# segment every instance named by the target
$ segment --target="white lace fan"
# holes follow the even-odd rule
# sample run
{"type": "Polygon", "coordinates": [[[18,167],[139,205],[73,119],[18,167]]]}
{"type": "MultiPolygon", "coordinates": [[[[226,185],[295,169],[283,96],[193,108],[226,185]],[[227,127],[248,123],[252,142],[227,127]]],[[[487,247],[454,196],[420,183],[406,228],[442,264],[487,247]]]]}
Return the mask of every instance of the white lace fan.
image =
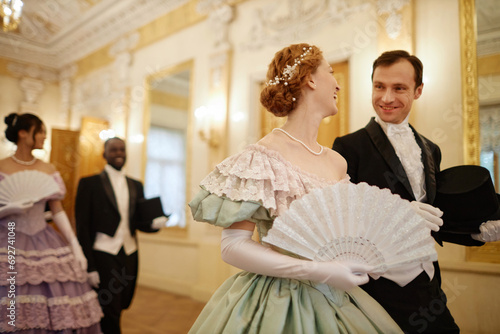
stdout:
{"type": "Polygon", "coordinates": [[[0,207],[9,203],[20,202],[26,202],[30,201],[35,203],[42,199],[55,194],[59,192],[60,190],[58,185],[51,175],[46,173],[34,170],[24,170],[7,176],[0,183],[0,207]]]}
{"type": "Polygon", "coordinates": [[[365,184],[338,183],[332,186],[316,189],[292,203],[287,211],[275,220],[272,227],[263,241],[306,258],[319,261],[341,260],[368,264],[375,267],[373,273],[383,274],[389,269],[407,264],[437,260],[437,254],[434,247],[434,241],[421,216],[412,209],[409,201],[401,199],[400,196],[392,194],[388,189],[383,189],[365,184]]]}

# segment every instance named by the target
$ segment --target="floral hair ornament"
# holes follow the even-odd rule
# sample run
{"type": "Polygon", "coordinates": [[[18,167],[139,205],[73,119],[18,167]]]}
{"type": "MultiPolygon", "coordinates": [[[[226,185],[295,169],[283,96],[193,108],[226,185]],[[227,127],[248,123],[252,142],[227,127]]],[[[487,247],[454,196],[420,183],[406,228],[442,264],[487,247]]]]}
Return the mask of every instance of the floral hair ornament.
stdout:
{"type": "Polygon", "coordinates": [[[294,60],[294,65],[290,66],[291,65],[285,65],[287,66],[283,69],[282,76],[282,77],[275,76],[274,80],[270,80],[266,82],[266,86],[272,85],[276,85],[283,81],[283,83],[286,87],[288,84],[288,80],[292,79],[295,73],[297,66],[301,64],[301,62],[304,58],[312,49],[312,47],[307,48],[305,47],[303,48],[304,52],[301,55],[294,60]]]}

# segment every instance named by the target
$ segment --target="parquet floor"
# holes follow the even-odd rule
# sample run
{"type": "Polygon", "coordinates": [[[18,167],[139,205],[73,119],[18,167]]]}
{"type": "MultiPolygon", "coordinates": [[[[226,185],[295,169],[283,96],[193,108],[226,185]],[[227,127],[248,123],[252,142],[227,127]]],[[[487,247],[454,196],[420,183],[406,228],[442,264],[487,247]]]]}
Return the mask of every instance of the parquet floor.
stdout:
{"type": "Polygon", "coordinates": [[[122,334],[186,334],[203,308],[205,304],[191,299],[191,298],[177,295],[142,286],[137,286],[133,301],[131,307],[123,312],[121,322],[122,334]]]}

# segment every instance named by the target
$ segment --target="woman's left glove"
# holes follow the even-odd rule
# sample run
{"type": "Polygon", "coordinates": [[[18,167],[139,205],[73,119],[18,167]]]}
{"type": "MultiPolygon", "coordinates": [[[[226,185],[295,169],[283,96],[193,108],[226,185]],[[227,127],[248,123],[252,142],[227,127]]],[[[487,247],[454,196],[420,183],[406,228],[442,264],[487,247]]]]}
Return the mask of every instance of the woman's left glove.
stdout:
{"type": "Polygon", "coordinates": [[[73,254],[83,271],[87,272],[87,260],[77,239],[72,229],[68,218],[65,211],[60,211],[53,215],[53,220],[56,225],[68,242],[73,254]]]}

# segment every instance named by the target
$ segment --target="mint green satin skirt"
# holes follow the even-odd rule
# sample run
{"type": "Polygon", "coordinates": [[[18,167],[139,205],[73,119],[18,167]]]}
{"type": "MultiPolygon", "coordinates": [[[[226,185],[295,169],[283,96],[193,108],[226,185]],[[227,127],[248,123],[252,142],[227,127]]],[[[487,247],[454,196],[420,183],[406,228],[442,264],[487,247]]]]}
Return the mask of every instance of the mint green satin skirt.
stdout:
{"type": "Polygon", "coordinates": [[[217,333],[232,334],[241,333],[300,334],[329,333],[403,333],[398,326],[380,305],[360,288],[355,288],[348,293],[334,289],[325,284],[316,284],[311,282],[265,276],[242,271],[224,282],[214,294],[200,314],[189,333],[212,334],[217,333]]]}

